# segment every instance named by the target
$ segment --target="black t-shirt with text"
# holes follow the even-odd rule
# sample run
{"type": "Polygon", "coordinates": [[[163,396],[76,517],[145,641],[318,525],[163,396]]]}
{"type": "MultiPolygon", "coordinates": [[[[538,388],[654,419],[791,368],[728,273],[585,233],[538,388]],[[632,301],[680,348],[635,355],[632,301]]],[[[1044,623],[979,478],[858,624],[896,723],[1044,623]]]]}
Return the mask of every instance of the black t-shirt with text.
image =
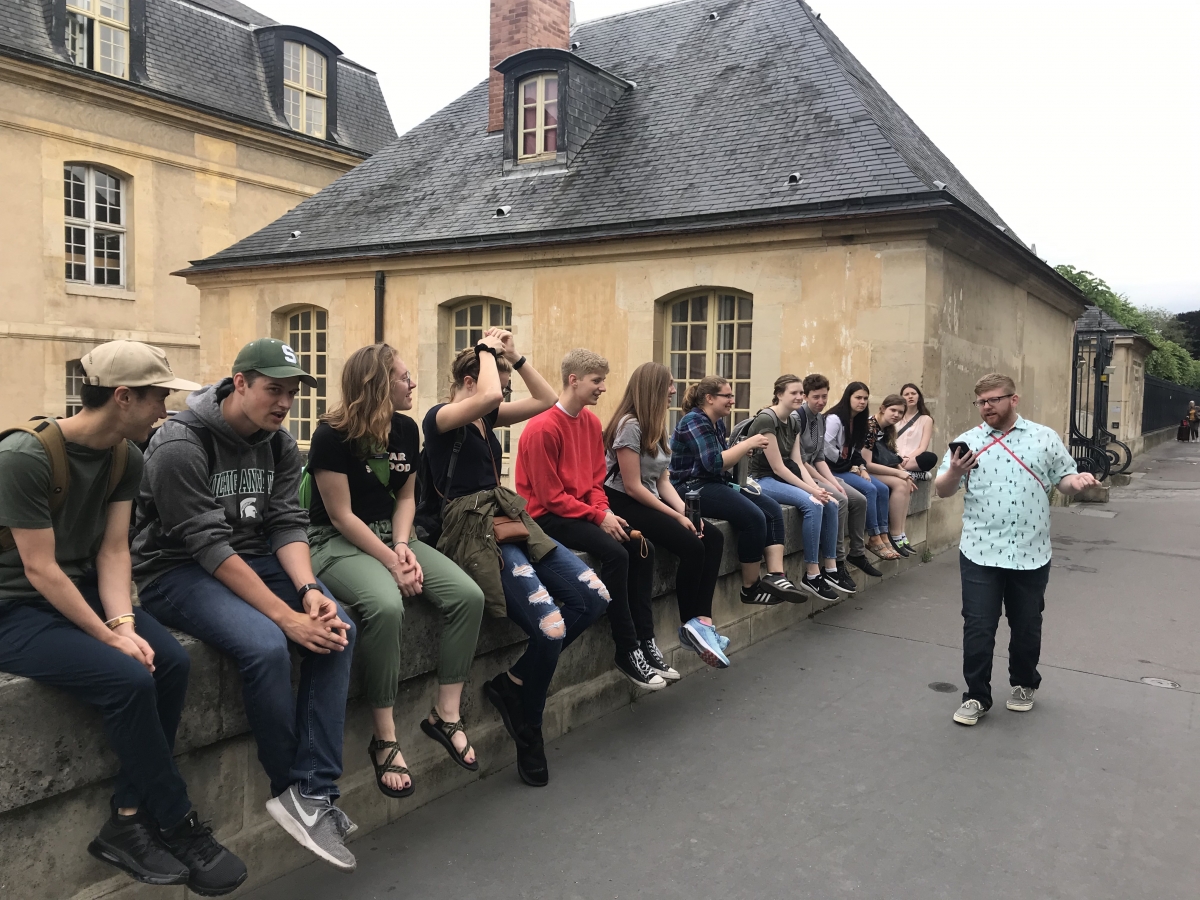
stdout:
{"type": "MultiPolygon", "coordinates": [[[[419,451],[419,429],[412,419],[399,413],[394,413],[386,453],[373,454],[365,451],[361,443],[348,441],[344,433],[336,430],[327,423],[320,424],[312,436],[307,469],[312,472],[320,470],[341,473],[347,475],[353,514],[365,522],[370,523],[391,519],[395,508],[395,497],[416,468],[419,451]],[[390,479],[386,486],[380,481],[373,467],[387,464],[390,479]]],[[[330,525],[331,521],[325,508],[315,477],[313,478],[309,521],[314,525],[330,525]]]]}
{"type": "Polygon", "coordinates": [[[453,476],[453,483],[446,490],[446,475],[458,431],[456,428],[439,435],[436,422],[437,411],[447,404],[440,404],[429,410],[423,422],[425,449],[429,455],[430,469],[436,490],[448,500],[497,487],[496,473],[501,465],[503,451],[494,430],[499,410],[494,410],[483,417],[488,435],[486,442],[476,423],[469,423],[453,476]]]}

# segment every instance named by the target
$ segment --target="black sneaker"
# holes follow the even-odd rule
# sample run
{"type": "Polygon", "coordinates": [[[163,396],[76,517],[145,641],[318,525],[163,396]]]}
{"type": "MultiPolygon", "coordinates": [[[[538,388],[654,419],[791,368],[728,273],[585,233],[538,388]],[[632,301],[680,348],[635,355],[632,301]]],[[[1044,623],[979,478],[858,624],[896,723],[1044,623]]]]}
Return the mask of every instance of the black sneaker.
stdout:
{"type": "Polygon", "coordinates": [[[159,831],[162,841],[171,852],[188,867],[190,874],[187,883],[191,891],[202,896],[221,896],[232,892],[247,879],[247,869],[243,861],[216,841],[208,824],[201,822],[196,811],[192,809],[182,821],[171,829],[159,831]]]}
{"type": "Polygon", "coordinates": [[[677,681],[682,677],[680,673],[668,664],[658,648],[654,638],[639,642],[644,657],[652,670],[653,670],[666,681],[677,681]]]}
{"type": "Polygon", "coordinates": [[[805,576],[802,581],[802,587],[808,592],[829,602],[834,602],[840,599],[840,594],[831,586],[823,575],[819,574],[815,576],[805,576]]]}
{"type": "Polygon", "coordinates": [[[667,686],[665,679],[651,668],[640,647],[630,651],[616,651],[615,663],[619,670],[635,685],[652,691],[660,690],[667,686]]]}
{"type": "Polygon", "coordinates": [[[871,564],[865,555],[847,556],[847,563],[852,564],[866,575],[874,577],[882,577],[882,573],[871,564]]]}
{"type": "Polygon", "coordinates": [[[522,744],[521,730],[524,723],[524,717],[520,694],[521,688],[513,682],[506,672],[502,672],[483,684],[483,692],[486,697],[499,712],[506,730],[520,748],[522,744]]]}
{"type": "Polygon", "coordinates": [[[768,589],[761,579],[750,586],[741,588],[740,600],[743,604],[752,605],[768,606],[777,605],[784,602],[784,597],[772,590],[768,589]]]}
{"type": "Polygon", "coordinates": [[[912,555],[911,549],[905,546],[903,542],[897,540],[889,534],[888,539],[890,544],[894,550],[906,558],[912,555]]]}
{"type": "Polygon", "coordinates": [[[849,572],[845,562],[838,561],[836,572],[824,572],[823,576],[830,585],[835,589],[843,593],[852,594],[856,593],[857,589],[857,584],[849,572]]]}
{"type": "Polygon", "coordinates": [[[540,787],[548,784],[548,768],[541,728],[526,724],[521,727],[521,737],[517,743],[517,768],[519,776],[523,782],[530,786],[540,787]]]}
{"type": "Polygon", "coordinates": [[[796,586],[783,573],[771,573],[761,579],[762,586],[768,590],[772,591],[788,602],[801,603],[806,601],[805,592],[796,586]]]}
{"type": "Polygon", "coordinates": [[[159,886],[186,884],[189,878],[189,868],[164,845],[158,834],[158,830],[140,809],[134,816],[119,816],[114,812],[102,827],[98,835],[87,847],[88,852],[97,859],[124,871],[136,881],[159,886]]]}

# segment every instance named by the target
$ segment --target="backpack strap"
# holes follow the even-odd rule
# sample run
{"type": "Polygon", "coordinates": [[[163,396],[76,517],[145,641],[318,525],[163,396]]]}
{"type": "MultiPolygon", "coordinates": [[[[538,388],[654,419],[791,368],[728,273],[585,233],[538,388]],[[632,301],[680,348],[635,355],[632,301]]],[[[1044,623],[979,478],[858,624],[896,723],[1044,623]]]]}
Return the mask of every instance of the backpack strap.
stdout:
{"type": "MultiPolygon", "coordinates": [[[[65,501],[69,484],[70,471],[66,453],[65,440],[55,420],[51,418],[39,418],[36,425],[23,425],[12,427],[0,432],[0,441],[15,433],[27,433],[37,438],[47,456],[50,467],[50,492],[48,498],[48,503],[51,514],[57,511],[65,501]]],[[[15,549],[16,545],[8,526],[0,527],[0,552],[15,549]]]]}

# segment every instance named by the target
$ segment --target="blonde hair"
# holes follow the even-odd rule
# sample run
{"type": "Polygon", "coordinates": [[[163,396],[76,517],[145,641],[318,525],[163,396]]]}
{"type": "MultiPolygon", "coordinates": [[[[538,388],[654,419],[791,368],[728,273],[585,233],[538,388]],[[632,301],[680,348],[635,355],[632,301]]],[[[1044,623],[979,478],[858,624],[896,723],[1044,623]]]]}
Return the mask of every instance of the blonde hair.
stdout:
{"type": "Polygon", "coordinates": [[[603,435],[605,451],[612,450],[616,433],[625,420],[632,418],[639,425],[641,436],[640,456],[654,456],[659,448],[666,455],[670,455],[667,416],[669,404],[669,389],[673,379],[667,366],[654,362],[646,362],[637,367],[630,376],[624,394],[603,435]]]}
{"type": "Polygon", "coordinates": [[[1010,393],[1016,393],[1016,386],[1014,381],[1010,376],[997,373],[990,373],[980,378],[976,383],[974,389],[976,397],[984,392],[998,388],[1010,393]]]}
{"type": "Polygon", "coordinates": [[[391,397],[392,368],[397,357],[396,350],[384,342],[360,348],[352,353],[343,366],[341,378],[341,400],[333,409],[320,419],[339,432],[344,432],[348,441],[359,443],[366,449],[386,448],[390,434],[394,407],[391,397]]]}
{"type": "MultiPolygon", "coordinates": [[[[451,369],[451,397],[453,397],[457,390],[463,387],[468,376],[478,381],[479,371],[479,358],[475,352],[474,347],[467,347],[458,353],[452,362],[451,369]]],[[[502,356],[496,356],[497,371],[502,374],[512,371],[508,361],[502,356]]]]}
{"type": "Polygon", "coordinates": [[[600,374],[607,375],[609,371],[609,363],[605,358],[594,352],[585,348],[576,348],[569,351],[564,355],[561,365],[562,384],[565,388],[569,383],[569,378],[571,374],[581,377],[592,374],[600,374]]]}

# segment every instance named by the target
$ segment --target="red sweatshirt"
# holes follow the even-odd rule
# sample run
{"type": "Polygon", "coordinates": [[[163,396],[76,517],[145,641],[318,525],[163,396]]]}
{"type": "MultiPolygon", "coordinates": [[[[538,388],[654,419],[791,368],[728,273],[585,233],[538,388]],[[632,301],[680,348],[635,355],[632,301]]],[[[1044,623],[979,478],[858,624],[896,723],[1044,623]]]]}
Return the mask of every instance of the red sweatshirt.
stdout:
{"type": "Polygon", "coordinates": [[[557,405],[529,420],[520,437],[515,472],[516,491],[527,500],[527,511],[535,519],[547,513],[571,519],[585,519],[599,525],[610,507],[603,487],[606,471],[600,420],[585,407],[577,417],[570,417],[557,405]]]}

